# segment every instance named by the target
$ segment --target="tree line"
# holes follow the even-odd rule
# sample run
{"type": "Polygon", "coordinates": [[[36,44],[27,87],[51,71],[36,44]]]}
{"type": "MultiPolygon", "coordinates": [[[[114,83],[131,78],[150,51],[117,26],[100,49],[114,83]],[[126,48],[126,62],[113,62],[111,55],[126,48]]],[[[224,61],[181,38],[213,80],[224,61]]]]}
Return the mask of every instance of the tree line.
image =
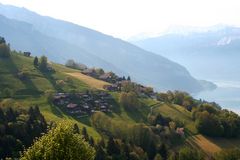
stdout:
{"type": "Polygon", "coordinates": [[[21,150],[22,152],[24,147],[26,147],[30,146],[35,138],[41,136],[41,134],[46,132],[47,130],[47,124],[45,119],[41,113],[40,112],[38,106],[34,106],[36,107],[31,107],[27,110],[29,111],[22,110],[18,110],[14,109],[11,107],[3,108],[3,110],[0,106],[0,145],[0,160],[1,158],[12,157],[19,157],[19,153],[21,150]]]}

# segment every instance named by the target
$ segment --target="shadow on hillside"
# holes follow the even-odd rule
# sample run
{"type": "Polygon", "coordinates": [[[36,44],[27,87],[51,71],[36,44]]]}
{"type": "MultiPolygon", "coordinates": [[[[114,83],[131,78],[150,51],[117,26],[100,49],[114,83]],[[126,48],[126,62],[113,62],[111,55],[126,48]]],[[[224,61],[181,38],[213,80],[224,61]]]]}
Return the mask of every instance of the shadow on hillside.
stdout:
{"type": "Polygon", "coordinates": [[[90,121],[91,117],[90,116],[86,116],[86,117],[79,118],[73,117],[75,120],[80,122],[88,126],[91,126],[91,119],[90,121]]]}
{"type": "MultiPolygon", "coordinates": [[[[120,106],[115,99],[111,101],[112,106],[111,110],[113,110],[111,111],[119,115],[120,113],[121,115],[121,110],[120,106]]],[[[110,117],[112,114],[113,113],[109,113],[110,117]]]]}
{"type": "MultiPolygon", "coordinates": [[[[144,116],[139,110],[137,107],[136,109],[128,110],[125,109],[126,112],[129,117],[136,122],[146,122],[146,118],[144,116]]],[[[140,107],[142,107],[141,105],[140,107]]]]}
{"type": "Polygon", "coordinates": [[[20,70],[23,68],[18,68],[14,61],[13,62],[13,57],[9,57],[11,58],[8,58],[6,64],[7,62],[9,66],[11,66],[12,67],[7,67],[5,68],[9,70],[7,71],[13,75],[13,77],[14,77],[18,79],[20,81],[21,81],[24,86],[25,87],[21,89],[15,88],[18,89],[15,93],[16,97],[20,97],[26,95],[26,96],[39,97],[42,92],[38,90],[38,89],[32,81],[29,76],[30,75],[28,75],[23,78],[20,77],[19,74],[24,71],[20,70]]]}
{"type": "Polygon", "coordinates": [[[53,77],[54,72],[45,72],[40,70],[42,74],[44,77],[45,78],[49,81],[55,90],[59,92],[64,92],[62,91],[64,90],[59,87],[57,87],[56,80],[58,80],[53,77]]]}
{"type": "Polygon", "coordinates": [[[50,108],[52,113],[57,116],[57,117],[62,118],[64,117],[61,110],[52,104],[50,104],[50,108]]]}

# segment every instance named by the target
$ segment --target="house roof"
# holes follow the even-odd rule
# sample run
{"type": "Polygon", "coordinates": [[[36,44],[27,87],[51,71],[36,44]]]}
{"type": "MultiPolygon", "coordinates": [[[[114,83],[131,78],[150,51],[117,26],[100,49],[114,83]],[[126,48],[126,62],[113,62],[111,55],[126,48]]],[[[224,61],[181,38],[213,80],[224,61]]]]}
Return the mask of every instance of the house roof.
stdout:
{"type": "Polygon", "coordinates": [[[75,108],[77,107],[77,104],[76,104],[71,103],[67,105],[67,108],[72,108],[70,109],[75,108]]]}
{"type": "Polygon", "coordinates": [[[95,69],[88,68],[88,69],[83,70],[82,73],[88,74],[91,73],[95,73],[95,69]]]}
{"type": "Polygon", "coordinates": [[[110,72],[108,73],[104,73],[104,74],[99,76],[100,79],[105,79],[112,78],[112,74],[110,72]]]}

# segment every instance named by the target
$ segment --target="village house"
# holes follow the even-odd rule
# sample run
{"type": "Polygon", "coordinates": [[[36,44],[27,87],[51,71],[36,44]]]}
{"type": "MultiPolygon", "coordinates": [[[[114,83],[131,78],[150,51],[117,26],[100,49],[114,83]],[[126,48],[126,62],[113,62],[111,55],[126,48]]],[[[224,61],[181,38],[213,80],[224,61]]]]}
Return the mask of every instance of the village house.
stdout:
{"type": "Polygon", "coordinates": [[[71,103],[67,105],[67,108],[70,109],[76,108],[78,105],[73,103],[71,103]]]}
{"type": "Polygon", "coordinates": [[[31,53],[32,52],[24,52],[23,54],[25,55],[23,56],[30,57],[31,53]]]}
{"type": "Polygon", "coordinates": [[[177,128],[176,131],[176,133],[180,135],[180,136],[184,136],[184,128],[177,128]]]}
{"type": "Polygon", "coordinates": [[[89,76],[94,77],[98,76],[96,74],[96,72],[94,68],[89,68],[84,70],[80,73],[82,73],[89,76]]]}

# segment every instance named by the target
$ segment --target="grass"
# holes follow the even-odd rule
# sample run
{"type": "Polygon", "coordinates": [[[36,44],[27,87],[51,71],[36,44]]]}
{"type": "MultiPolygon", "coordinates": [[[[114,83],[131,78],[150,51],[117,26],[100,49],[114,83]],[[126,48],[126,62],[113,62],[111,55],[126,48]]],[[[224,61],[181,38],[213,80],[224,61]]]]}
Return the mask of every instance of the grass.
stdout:
{"type": "Polygon", "coordinates": [[[57,80],[64,80],[66,79],[66,75],[59,70],[69,71],[70,72],[73,70],[63,66],[59,67],[61,65],[53,65],[53,68],[57,71],[54,73],[43,73],[37,68],[33,65],[33,58],[29,57],[25,57],[21,55],[17,54],[12,54],[11,58],[0,58],[0,90],[3,90],[5,88],[9,88],[13,90],[16,96],[21,95],[27,95],[31,97],[33,95],[42,95],[46,90],[50,90],[57,91],[61,90],[65,91],[69,91],[73,89],[80,91],[82,91],[88,89],[89,87],[87,84],[74,78],[73,79],[73,83],[65,83],[65,84],[61,89],[57,88],[56,83],[57,80]],[[18,71],[23,71],[28,74],[28,78],[24,80],[20,80],[17,76],[18,71]]]}
{"type": "Polygon", "coordinates": [[[168,104],[162,103],[164,104],[159,104],[157,108],[156,106],[153,111],[154,112],[158,112],[163,115],[163,116],[168,117],[176,121],[178,121],[182,122],[185,126],[188,132],[190,132],[190,134],[196,134],[198,133],[196,128],[195,127],[194,121],[191,118],[191,112],[190,112],[182,107],[177,105],[172,104],[168,104]]]}
{"type": "Polygon", "coordinates": [[[100,80],[98,80],[89,76],[87,76],[79,72],[74,72],[72,73],[66,73],[66,74],[76,78],[82,81],[92,87],[97,89],[101,89],[102,91],[103,87],[103,86],[108,85],[109,85],[111,84],[100,80]]]}
{"type": "Polygon", "coordinates": [[[24,56],[19,54],[13,53],[10,58],[0,58],[0,102],[6,106],[18,107],[20,108],[27,109],[28,107],[38,105],[42,113],[47,121],[58,121],[64,119],[68,119],[75,122],[81,127],[85,126],[87,129],[90,135],[97,139],[101,137],[91,125],[87,125],[83,122],[81,120],[77,120],[61,111],[59,108],[48,103],[44,94],[45,90],[52,90],[56,92],[62,91],[63,92],[68,92],[74,89],[78,91],[84,91],[90,88],[87,84],[77,78],[72,77],[72,83],[65,83],[60,89],[56,85],[56,80],[65,80],[68,76],[61,71],[72,73],[70,72],[76,72],[76,70],[68,68],[62,65],[56,64],[52,64],[52,66],[56,72],[52,73],[43,73],[37,68],[33,64],[33,58],[24,56]],[[1,98],[1,93],[5,88],[10,88],[14,93],[13,98],[8,100],[4,98],[1,98]],[[18,71],[23,71],[28,74],[28,78],[24,80],[20,80],[17,76],[18,71]]]}
{"type": "Polygon", "coordinates": [[[206,155],[210,156],[222,150],[223,149],[236,148],[240,148],[240,141],[239,137],[238,139],[234,138],[236,139],[217,138],[213,138],[201,135],[200,133],[199,135],[191,136],[193,137],[188,137],[187,142],[188,143],[194,147],[203,151],[206,155]]]}

